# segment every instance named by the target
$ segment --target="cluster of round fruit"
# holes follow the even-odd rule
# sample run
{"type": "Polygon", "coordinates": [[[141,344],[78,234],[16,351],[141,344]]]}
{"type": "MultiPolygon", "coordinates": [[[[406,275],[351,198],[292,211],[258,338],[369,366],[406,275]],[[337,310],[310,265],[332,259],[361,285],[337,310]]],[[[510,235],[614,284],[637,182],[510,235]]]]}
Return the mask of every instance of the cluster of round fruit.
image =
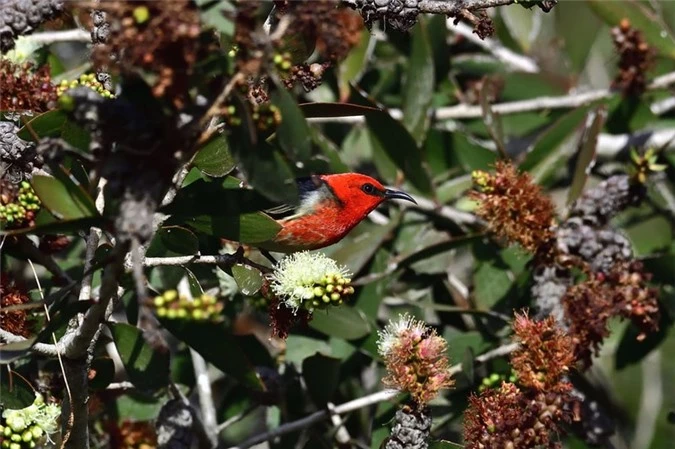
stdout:
{"type": "Polygon", "coordinates": [[[481,392],[491,388],[496,388],[500,387],[501,383],[507,381],[514,384],[517,380],[516,374],[513,370],[508,376],[505,374],[493,373],[489,376],[484,378],[483,379],[479,387],[479,391],[481,392]]]}
{"type": "Polygon", "coordinates": [[[4,222],[4,225],[9,228],[14,227],[19,227],[30,224],[35,217],[36,212],[40,209],[41,202],[35,193],[32,187],[27,181],[22,181],[20,187],[18,194],[14,200],[10,202],[9,199],[0,196],[0,222],[4,222]],[[8,200],[5,204],[4,200],[8,200]]]}
{"type": "Polygon", "coordinates": [[[96,92],[105,98],[114,98],[114,95],[104,87],[102,83],[97,80],[95,74],[82,74],[79,79],[70,81],[66,80],[61,81],[61,83],[57,85],[56,91],[59,98],[66,90],[81,86],[88,87],[96,92]]]}
{"type": "Polygon", "coordinates": [[[282,72],[289,72],[293,65],[290,53],[285,52],[283,53],[278,53],[273,56],[273,61],[278,70],[282,72]]]}
{"type": "Polygon", "coordinates": [[[336,306],[341,305],[346,298],[354,293],[354,289],[349,278],[345,278],[340,273],[328,275],[323,277],[313,289],[313,297],[303,302],[306,307],[311,309],[318,308],[324,308],[330,306],[336,306]]]}
{"type": "Polygon", "coordinates": [[[160,296],[155,297],[152,303],[158,316],[163,318],[172,319],[179,319],[199,321],[218,321],[223,304],[217,301],[215,297],[205,294],[191,300],[183,296],[180,296],[176,290],[168,290],[160,296]]]}
{"type": "Polygon", "coordinates": [[[3,449],[19,449],[34,448],[45,443],[48,437],[48,434],[56,432],[58,428],[58,422],[61,412],[60,407],[54,404],[45,405],[43,397],[37,393],[33,404],[23,409],[15,410],[9,409],[4,411],[2,415],[2,424],[0,424],[0,447],[3,449]]]}

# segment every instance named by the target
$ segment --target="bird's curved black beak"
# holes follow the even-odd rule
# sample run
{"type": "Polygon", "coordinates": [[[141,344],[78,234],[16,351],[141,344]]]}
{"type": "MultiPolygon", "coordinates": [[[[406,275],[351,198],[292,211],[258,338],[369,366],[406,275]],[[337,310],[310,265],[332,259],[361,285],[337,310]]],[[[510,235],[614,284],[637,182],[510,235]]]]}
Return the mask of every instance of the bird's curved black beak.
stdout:
{"type": "Polygon", "coordinates": [[[417,205],[417,202],[408,194],[404,192],[390,189],[385,189],[384,193],[384,197],[389,200],[394,199],[400,199],[409,201],[417,205]]]}

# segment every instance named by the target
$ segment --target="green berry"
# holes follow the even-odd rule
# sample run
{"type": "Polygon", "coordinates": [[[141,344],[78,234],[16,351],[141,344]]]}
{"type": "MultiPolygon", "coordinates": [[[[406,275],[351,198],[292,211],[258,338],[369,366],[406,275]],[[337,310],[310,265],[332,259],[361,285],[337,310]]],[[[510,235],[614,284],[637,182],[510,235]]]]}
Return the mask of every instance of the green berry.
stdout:
{"type": "Polygon", "coordinates": [[[284,60],[282,55],[280,54],[275,54],[273,60],[274,63],[278,65],[280,65],[283,61],[284,60]]]}

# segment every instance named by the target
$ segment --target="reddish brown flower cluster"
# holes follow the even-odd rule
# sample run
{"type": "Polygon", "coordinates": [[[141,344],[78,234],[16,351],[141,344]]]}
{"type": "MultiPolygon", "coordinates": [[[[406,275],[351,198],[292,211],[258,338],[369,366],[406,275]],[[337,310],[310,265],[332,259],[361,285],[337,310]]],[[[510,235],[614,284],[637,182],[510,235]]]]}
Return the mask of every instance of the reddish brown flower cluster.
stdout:
{"type": "Polygon", "coordinates": [[[66,248],[70,244],[71,240],[68,236],[64,235],[59,235],[49,234],[43,236],[40,240],[39,247],[40,251],[47,254],[51,254],[59,252],[66,248]]]}
{"type": "Polygon", "coordinates": [[[511,360],[523,390],[512,383],[503,382],[499,389],[486,389],[479,396],[473,395],[469,400],[469,407],[465,414],[464,433],[466,449],[511,448],[515,449],[540,447],[559,448],[561,444],[551,436],[560,431],[560,424],[571,420],[572,414],[568,405],[574,403],[570,394],[572,386],[562,378],[574,361],[573,340],[562,332],[551,317],[541,321],[533,321],[525,314],[516,316],[513,326],[520,348],[513,353],[511,360]]]}
{"type": "Polygon", "coordinates": [[[488,389],[479,396],[470,396],[469,407],[465,413],[464,434],[466,449],[483,449],[494,448],[517,449],[542,448],[560,448],[561,444],[552,437],[559,429],[559,422],[570,420],[569,413],[565,411],[563,397],[556,393],[544,393],[526,394],[515,385],[510,383],[503,383],[499,389],[488,389]]]}
{"type": "Polygon", "coordinates": [[[2,311],[6,307],[16,306],[28,303],[30,300],[25,291],[18,285],[5,273],[0,273],[0,328],[6,331],[19,336],[28,337],[31,333],[31,321],[26,309],[2,311]]]}
{"type": "Polygon", "coordinates": [[[6,59],[0,59],[0,86],[2,86],[2,95],[0,95],[0,110],[11,111],[21,111],[44,112],[53,107],[57,97],[55,87],[52,83],[48,65],[44,65],[36,70],[31,63],[27,62],[21,65],[15,64],[6,59]]]}
{"type": "Polygon", "coordinates": [[[642,271],[642,264],[637,261],[627,262],[623,261],[616,264],[607,275],[600,273],[594,274],[586,281],[569,288],[563,298],[566,316],[569,323],[569,332],[574,341],[576,358],[586,366],[590,366],[593,353],[597,354],[601,343],[608,335],[607,323],[610,318],[618,316],[631,320],[637,325],[641,332],[638,338],[643,340],[647,333],[658,329],[659,311],[656,289],[648,287],[646,283],[650,276],[642,271]]]}
{"type": "Polygon", "coordinates": [[[630,21],[624,18],[617,27],[612,28],[612,36],[614,45],[616,50],[619,55],[619,72],[613,82],[611,87],[622,90],[625,95],[640,95],[645,89],[647,83],[646,78],[646,72],[653,66],[655,51],[645,41],[640,31],[632,27],[630,21]]]}
{"type": "Polygon", "coordinates": [[[505,239],[510,243],[518,243],[528,251],[535,252],[548,245],[553,239],[553,233],[551,227],[554,223],[554,206],[551,201],[532,180],[531,176],[527,173],[518,173],[516,169],[512,164],[499,161],[496,165],[496,172],[492,174],[478,170],[473,173],[474,182],[482,190],[471,192],[471,196],[480,203],[477,210],[477,214],[488,222],[489,228],[500,237],[505,239]]]}
{"type": "Polygon", "coordinates": [[[133,422],[129,421],[124,421],[119,426],[115,433],[111,432],[111,447],[123,449],[154,449],[158,446],[157,439],[157,435],[153,423],[146,421],[133,422]]]}
{"type": "Polygon", "coordinates": [[[423,408],[430,401],[438,395],[441,390],[449,388],[454,384],[449,369],[449,362],[446,355],[447,345],[446,340],[437,335],[435,331],[421,322],[404,315],[396,322],[392,322],[379,334],[378,349],[385,362],[388,374],[383,380],[383,384],[409,393],[418,408],[423,408]]]}
{"type": "Polygon", "coordinates": [[[110,24],[110,34],[105,45],[94,46],[92,57],[99,67],[122,70],[126,72],[141,69],[153,73],[157,78],[153,86],[153,94],[158,97],[169,96],[178,107],[184,102],[189,88],[189,79],[200,48],[198,37],[201,32],[200,17],[194,2],[187,0],[176,0],[169,2],[141,1],[134,2],[118,1],[104,2],[96,6],[107,14],[107,19],[110,24]]]}
{"type": "Polygon", "coordinates": [[[280,17],[291,16],[292,20],[289,30],[295,35],[302,36],[314,36],[316,40],[316,48],[323,59],[338,61],[346,57],[350,50],[359,43],[364,27],[362,18],[355,12],[350,9],[339,7],[339,2],[335,0],[321,0],[310,2],[303,2],[284,0],[276,0],[275,4],[278,9],[280,17]]]}
{"type": "Polygon", "coordinates": [[[557,325],[553,316],[539,321],[532,320],[525,314],[515,316],[513,327],[516,336],[521,345],[519,349],[512,354],[511,363],[517,374],[519,383],[528,388],[543,391],[567,391],[566,383],[561,383],[562,376],[567,373],[574,362],[574,344],[572,338],[564,334],[557,325]]]}
{"type": "Polygon", "coordinates": [[[311,320],[312,314],[306,309],[299,309],[295,311],[288,307],[276,297],[272,297],[269,301],[268,310],[272,331],[272,335],[285,340],[288,336],[291,328],[298,324],[305,325],[311,320]]]}

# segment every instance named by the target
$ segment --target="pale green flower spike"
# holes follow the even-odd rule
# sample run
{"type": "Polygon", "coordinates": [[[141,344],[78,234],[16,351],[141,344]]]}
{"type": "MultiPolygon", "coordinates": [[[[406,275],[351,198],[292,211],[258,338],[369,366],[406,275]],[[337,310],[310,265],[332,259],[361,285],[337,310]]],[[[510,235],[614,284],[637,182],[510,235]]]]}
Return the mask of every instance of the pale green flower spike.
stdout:
{"type": "Polygon", "coordinates": [[[311,311],[315,308],[341,304],[346,296],[353,294],[354,290],[350,285],[349,272],[346,267],[339,267],[337,262],[321,253],[312,253],[305,251],[292,254],[281,260],[270,277],[272,291],[288,307],[296,311],[302,306],[311,311]]]}
{"type": "Polygon", "coordinates": [[[45,404],[41,394],[37,393],[34,402],[29,406],[22,409],[15,410],[9,409],[3,411],[2,415],[8,427],[15,433],[23,432],[27,429],[31,431],[31,434],[40,437],[44,433],[49,439],[49,435],[58,431],[61,412],[60,406],[53,404],[45,404]]]}

